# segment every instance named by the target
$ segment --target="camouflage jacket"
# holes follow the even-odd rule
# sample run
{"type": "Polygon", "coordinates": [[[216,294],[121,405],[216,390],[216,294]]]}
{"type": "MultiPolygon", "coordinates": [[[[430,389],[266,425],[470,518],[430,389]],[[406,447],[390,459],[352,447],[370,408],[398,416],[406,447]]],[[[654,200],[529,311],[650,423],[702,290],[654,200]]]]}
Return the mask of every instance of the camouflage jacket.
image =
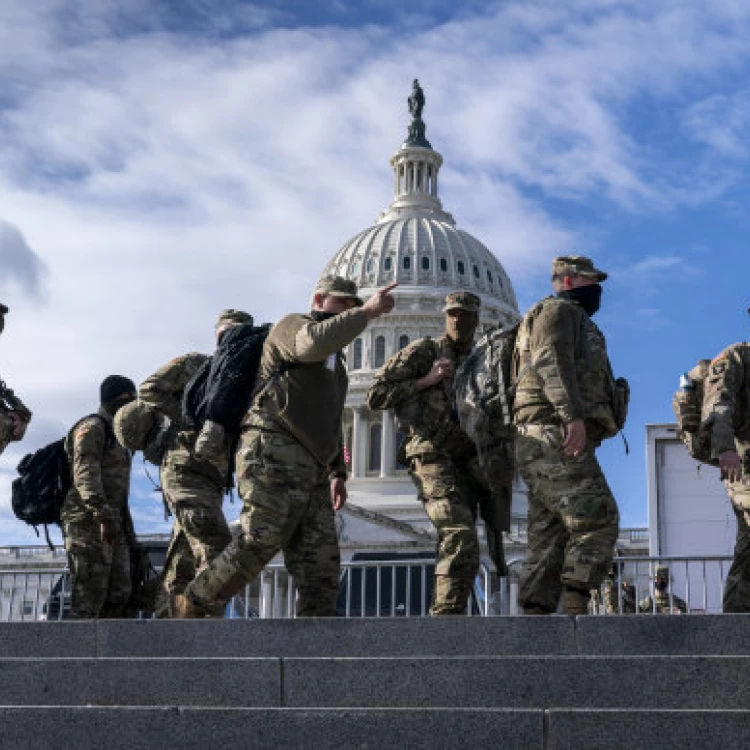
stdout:
{"type": "Polygon", "coordinates": [[[346,468],[343,457],[342,419],[348,384],[342,349],[364,331],[368,322],[367,314],[358,307],[318,322],[308,314],[289,314],[274,325],[265,342],[258,375],[259,381],[265,384],[258,394],[243,425],[282,430],[293,437],[323,466],[335,473],[345,474],[346,468]]]}
{"type": "Polygon", "coordinates": [[[15,411],[27,425],[31,418],[32,413],[15,394],[0,380],[0,455],[11,441],[21,439],[18,437],[14,438],[14,422],[10,415],[15,411]]]}
{"type": "Polygon", "coordinates": [[[750,388],[748,388],[748,374],[750,374],[750,344],[738,343],[723,350],[710,364],[708,374],[704,383],[704,395],[702,411],[702,422],[710,432],[711,450],[711,458],[717,458],[722,453],[728,450],[737,450],[742,456],[749,446],[750,440],[750,388]]]}
{"type": "Polygon", "coordinates": [[[65,499],[61,514],[63,522],[92,521],[100,522],[106,520],[124,523],[128,512],[128,499],[130,483],[131,453],[117,442],[111,429],[112,417],[101,407],[98,412],[101,419],[93,416],[85,418],[77,424],[65,440],[65,448],[71,468],[72,485],[65,499]],[[106,428],[102,420],[106,421],[110,427],[106,428]]]}
{"type": "Polygon", "coordinates": [[[409,438],[406,448],[406,458],[425,454],[445,452],[456,458],[471,458],[475,452],[475,446],[468,436],[459,426],[453,403],[451,384],[444,381],[421,391],[417,390],[416,381],[429,373],[435,361],[443,357],[452,360],[457,368],[467,355],[468,351],[461,352],[446,335],[438,339],[424,338],[414,342],[396,354],[376,374],[367,396],[367,402],[370,409],[379,410],[394,408],[401,430],[407,433],[409,438]]]}
{"type": "Polygon", "coordinates": [[[518,379],[514,402],[514,420],[517,425],[532,424],[564,424],[577,419],[585,419],[589,437],[594,444],[617,432],[612,404],[613,400],[614,381],[603,334],[577,303],[555,297],[548,297],[536,304],[525,316],[520,326],[516,344],[518,379]]]}
{"type": "Polygon", "coordinates": [[[182,466],[208,475],[223,481],[228,471],[229,453],[228,444],[224,465],[210,463],[196,457],[194,451],[198,432],[194,430],[180,429],[182,422],[182,399],[185,388],[199,369],[208,359],[207,355],[192,352],[173,359],[150,376],[140,385],[137,398],[168,417],[177,430],[170,449],[165,452],[164,464],[168,463],[182,466]]]}
{"type": "Polygon", "coordinates": [[[686,603],[683,599],[668,592],[656,592],[655,599],[650,595],[643,598],[639,604],[639,612],[643,614],[653,613],[662,614],[672,614],[675,609],[683,614],[687,613],[688,608],[686,603]]]}
{"type": "Polygon", "coordinates": [[[604,602],[606,614],[636,614],[636,608],[635,589],[631,586],[621,586],[619,591],[615,580],[607,579],[604,584],[604,602]]]}

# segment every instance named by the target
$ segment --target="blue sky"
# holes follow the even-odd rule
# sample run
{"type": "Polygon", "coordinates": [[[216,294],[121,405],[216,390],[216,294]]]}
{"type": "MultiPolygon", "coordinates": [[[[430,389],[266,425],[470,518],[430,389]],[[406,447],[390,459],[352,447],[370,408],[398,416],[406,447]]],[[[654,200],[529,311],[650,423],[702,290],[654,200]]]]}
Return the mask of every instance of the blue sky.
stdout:
{"type": "MultiPolygon", "coordinates": [[[[415,75],[426,89],[428,138],[443,155],[441,198],[460,226],[481,239],[507,268],[523,310],[548,292],[550,260],[563,252],[587,253],[611,273],[597,320],[607,335],[615,371],[630,378],[633,389],[627,458],[618,439],[609,442],[600,455],[622,510],[623,526],[646,524],[645,423],[672,420],[670,400],[680,372],[747,334],[748,162],[750,158],[750,7],[743,0],[664,0],[658,3],[599,0],[446,3],[442,1],[268,2],[121,0],[2,0],[0,18],[0,296],[12,308],[0,345],[0,373],[36,411],[27,439],[0,458],[0,543],[34,542],[33,532],[13,520],[9,507],[9,483],[21,454],[59,437],[75,419],[95,406],[98,382],[109,373],[122,371],[139,381],[178,353],[210,350],[213,317],[223,306],[245,308],[266,321],[306,306],[311,286],[330,257],[352,236],[371,224],[391,198],[390,156],[403,140],[407,123],[405,98],[415,75]]],[[[160,507],[142,480],[134,490],[136,523],[140,531],[164,530],[160,507]]]]}

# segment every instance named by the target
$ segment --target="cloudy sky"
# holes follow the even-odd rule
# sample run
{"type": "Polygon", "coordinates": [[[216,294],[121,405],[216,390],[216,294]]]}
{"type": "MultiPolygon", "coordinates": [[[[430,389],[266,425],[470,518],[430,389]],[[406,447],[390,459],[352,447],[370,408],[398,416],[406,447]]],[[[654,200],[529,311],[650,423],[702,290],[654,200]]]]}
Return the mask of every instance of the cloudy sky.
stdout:
{"type": "MultiPolygon", "coordinates": [[[[183,0],[0,0],[0,299],[12,308],[0,344],[0,374],[36,412],[26,440],[0,458],[0,543],[33,543],[33,531],[13,520],[9,505],[12,471],[22,454],[61,436],[74,420],[95,407],[100,379],[116,371],[140,381],[162,363],[189,350],[210,351],[214,316],[221,307],[243,307],[265,321],[306,306],[311,286],[327,261],[347,239],[369,225],[391,199],[389,157],[404,138],[408,119],[404,101],[415,76],[426,90],[428,138],[444,156],[442,200],[461,226],[482,240],[507,267],[523,310],[548,291],[550,258],[565,252],[589,253],[611,274],[597,321],[608,336],[614,366],[634,387],[627,458],[618,439],[600,452],[628,527],[646,524],[645,423],[671,420],[670,400],[680,372],[747,334],[748,163],[750,156],[750,5],[742,0],[662,0],[658,3],[605,0],[441,1],[362,0],[350,2],[183,0]]],[[[136,525],[141,532],[166,530],[156,497],[140,479],[134,492],[136,525]]]]}

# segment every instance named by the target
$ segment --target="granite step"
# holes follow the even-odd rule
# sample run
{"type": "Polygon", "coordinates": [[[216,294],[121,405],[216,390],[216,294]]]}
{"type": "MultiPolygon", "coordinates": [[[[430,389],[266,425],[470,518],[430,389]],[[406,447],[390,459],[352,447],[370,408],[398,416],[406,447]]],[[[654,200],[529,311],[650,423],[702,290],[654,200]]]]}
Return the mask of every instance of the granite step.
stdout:
{"type": "Polygon", "coordinates": [[[750,709],[750,657],[712,656],[622,657],[580,656],[450,657],[173,658],[28,658],[0,659],[1,704],[10,705],[186,706],[332,708],[579,708],[750,709]]]}

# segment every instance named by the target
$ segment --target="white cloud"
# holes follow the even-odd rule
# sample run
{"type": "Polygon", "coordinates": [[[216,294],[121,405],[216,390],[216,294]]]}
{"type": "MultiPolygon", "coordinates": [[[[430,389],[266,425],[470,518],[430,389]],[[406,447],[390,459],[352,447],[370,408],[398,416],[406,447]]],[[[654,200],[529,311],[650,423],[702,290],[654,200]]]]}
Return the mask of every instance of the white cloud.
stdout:
{"type": "MultiPolygon", "coordinates": [[[[519,286],[546,275],[551,257],[569,248],[584,249],[596,236],[596,228],[567,222],[544,201],[603,201],[615,209],[658,210],[715,198],[737,175],[705,167],[697,184],[645,147],[628,115],[628,103],[647,96],[666,109],[682,114],[689,86],[747,62],[748,8],[718,0],[711,8],[674,1],[651,5],[598,0],[499,3],[436,26],[425,23],[431,3],[418,6],[422,20],[401,34],[400,27],[272,28],[277,12],[222,2],[209,30],[179,28],[163,6],[143,0],[123,5],[112,0],[72,4],[59,0],[6,0],[0,9],[0,215],[19,232],[27,287],[12,287],[7,302],[14,309],[2,340],[4,376],[32,406],[36,415],[25,444],[8,451],[1,464],[9,468],[23,450],[41,445],[94,405],[100,379],[116,371],[140,380],[169,358],[192,349],[209,350],[214,314],[225,306],[244,308],[267,320],[306,306],[315,277],[347,238],[366,227],[390,200],[391,180],[387,159],[407,133],[406,95],[415,74],[425,86],[427,135],[444,157],[442,198],[461,228],[473,233],[497,254],[519,286]],[[41,263],[48,269],[46,305],[25,292],[39,287],[41,263]]],[[[709,142],[704,161],[710,165],[729,151],[709,142]]],[[[642,271],[656,271],[664,259],[642,259],[642,271]]],[[[194,18],[205,17],[206,2],[191,3],[194,18]]]]}
{"type": "Polygon", "coordinates": [[[674,269],[685,264],[685,259],[675,255],[668,256],[651,256],[637,262],[628,268],[628,274],[651,274],[674,269]]]}
{"type": "Polygon", "coordinates": [[[746,89],[728,94],[713,94],[689,107],[685,117],[685,124],[692,137],[704,143],[717,153],[730,158],[746,159],[750,153],[747,142],[750,138],[750,90],[746,89]]]}

